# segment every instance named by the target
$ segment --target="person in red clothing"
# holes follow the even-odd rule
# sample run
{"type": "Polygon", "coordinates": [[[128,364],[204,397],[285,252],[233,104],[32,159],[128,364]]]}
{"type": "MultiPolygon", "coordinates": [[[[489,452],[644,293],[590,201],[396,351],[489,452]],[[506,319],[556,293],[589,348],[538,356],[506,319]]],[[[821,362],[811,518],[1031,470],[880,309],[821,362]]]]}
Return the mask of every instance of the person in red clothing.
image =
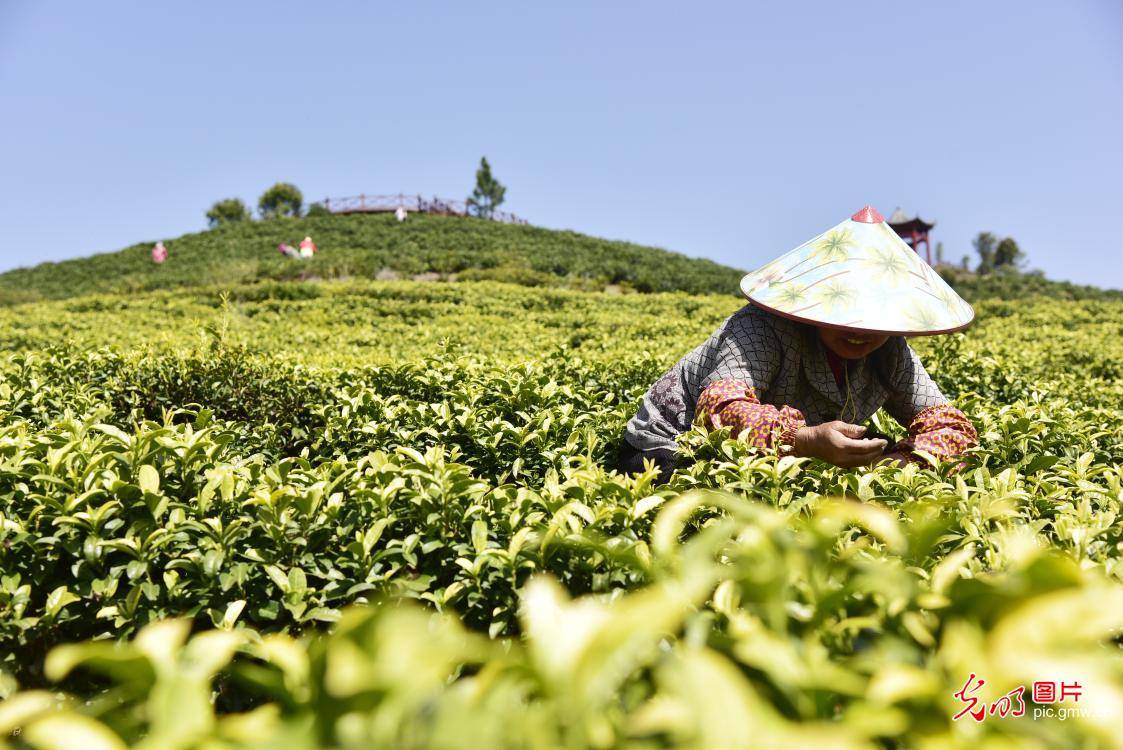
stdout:
{"type": "Polygon", "coordinates": [[[874,208],[867,207],[845,221],[742,279],[741,289],[750,303],[726,320],[708,340],[680,360],[650,388],[627,428],[620,461],[621,470],[634,473],[653,460],[666,478],[677,462],[677,437],[696,422],[711,428],[725,428],[757,448],[819,459],[847,468],[884,460],[909,461],[921,450],[940,459],[952,459],[977,442],[977,434],[968,417],[948,402],[904,337],[954,332],[969,326],[974,311],[891,230],[874,208]],[[907,438],[891,446],[884,437],[869,435],[861,424],[882,407],[909,430],[907,438]]]}
{"type": "Polygon", "coordinates": [[[299,255],[303,258],[310,258],[314,256],[318,249],[316,245],[312,240],[310,236],[306,236],[299,244],[299,255]]]}

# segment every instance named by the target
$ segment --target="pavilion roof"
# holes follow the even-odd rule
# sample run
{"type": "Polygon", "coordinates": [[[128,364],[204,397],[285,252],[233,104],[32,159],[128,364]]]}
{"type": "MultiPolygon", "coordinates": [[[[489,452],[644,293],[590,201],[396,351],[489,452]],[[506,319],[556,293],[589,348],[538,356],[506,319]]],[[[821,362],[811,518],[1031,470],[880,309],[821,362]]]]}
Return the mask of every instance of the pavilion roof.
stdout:
{"type": "Polygon", "coordinates": [[[929,222],[922,219],[917,215],[911,216],[908,215],[898,206],[888,219],[887,223],[892,226],[897,225],[903,225],[915,222],[930,228],[935,226],[935,222],[929,222]]]}

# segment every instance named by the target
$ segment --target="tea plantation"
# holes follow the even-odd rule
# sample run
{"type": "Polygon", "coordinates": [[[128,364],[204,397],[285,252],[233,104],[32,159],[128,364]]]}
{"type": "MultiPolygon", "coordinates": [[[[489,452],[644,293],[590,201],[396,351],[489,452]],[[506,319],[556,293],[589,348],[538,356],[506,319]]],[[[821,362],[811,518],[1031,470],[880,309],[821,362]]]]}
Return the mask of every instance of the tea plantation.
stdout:
{"type": "MultiPolygon", "coordinates": [[[[1123,747],[1123,342],[1123,303],[1106,299],[980,299],[977,324],[963,334],[915,342],[931,374],[978,426],[982,443],[961,464],[842,470],[809,460],[756,454],[726,434],[697,431],[686,437],[689,459],[666,486],[611,469],[624,425],[652,380],[742,304],[732,295],[616,294],[482,282],[207,280],[67,296],[64,283],[25,276],[25,292],[41,300],[0,308],[4,353],[0,370],[0,697],[0,748],[828,748],[1123,747]],[[1062,703],[1033,702],[1032,683],[1070,685],[1062,703]]],[[[898,435],[902,429],[881,414],[879,427],[898,435]]]]}

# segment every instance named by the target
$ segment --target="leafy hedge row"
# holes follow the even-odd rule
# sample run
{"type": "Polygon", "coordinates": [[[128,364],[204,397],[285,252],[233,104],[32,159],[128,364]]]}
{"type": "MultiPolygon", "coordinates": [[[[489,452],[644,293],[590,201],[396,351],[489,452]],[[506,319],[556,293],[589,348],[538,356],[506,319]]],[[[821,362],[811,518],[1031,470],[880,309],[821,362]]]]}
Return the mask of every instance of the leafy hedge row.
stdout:
{"type": "MultiPolygon", "coordinates": [[[[130,295],[101,295],[0,310],[0,324],[6,332],[0,347],[13,352],[41,352],[64,340],[82,348],[111,345],[120,351],[185,352],[212,345],[237,346],[274,358],[309,366],[287,385],[271,381],[266,373],[247,374],[247,383],[260,376],[277,389],[297,391],[321,377],[312,370],[462,358],[509,363],[549,359],[605,362],[647,358],[663,368],[700,342],[744,302],[731,297],[672,294],[634,295],[592,294],[557,289],[533,290],[488,282],[457,284],[352,281],[343,283],[273,283],[130,295]]],[[[969,386],[1005,399],[1023,397],[1039,382],[1058,398],[1094,398],[1105,404],[1123,396],[1123,348],[1114,344],[1123,323],[1123,305],[1108,301],[1059,302],[1039,296],[1016,300],[988,300],[976,303],[978,318],[967,335],[914,340],[920,353],[939,352],[940,361],[962,357],[985,363],[985,377],[1007,381],[1000,390],[996,381],[969,386]]]]}

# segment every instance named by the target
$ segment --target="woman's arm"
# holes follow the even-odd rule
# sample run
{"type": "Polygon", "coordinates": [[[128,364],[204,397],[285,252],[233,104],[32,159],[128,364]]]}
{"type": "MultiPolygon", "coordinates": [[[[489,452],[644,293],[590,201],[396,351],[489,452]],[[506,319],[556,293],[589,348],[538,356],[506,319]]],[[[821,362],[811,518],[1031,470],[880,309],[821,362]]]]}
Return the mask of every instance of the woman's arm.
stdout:
{"type": "Polygon", "coordinates": [[[928,407],[919,412],[909,424],[909,436],[895,445],[892,452],[900,454],[904,457],[912,457],[914,450],[922,450],[942,460],[954,458],[979,442],[976,429],[964,413],[949,403],[944,404],[928,407]]]}
{"type": "Polygon", "coordinates": [[[700,390],[694,410],[694,420],[713,430],[728,426],[734,435],[742,435],[749,444],[759,448],[794,446],[796,430],[806,422],[798,410],[786,406],[779,408],[761,402],[757,394],[758,390],[767,390],[779,371],[781,360],[781,346],[770,320],[754,308],[746,306],[732,316],[718,333],[710,354],[702,358],[703,369],[697,372],[700,390]]]}
{"type": "Polygon", "coordinates": [[[977,431],[965,414],[951,404],[928,374],[917,355],[901,338],[896,344],[898,348],[889,377],[890,393],[884,408],[903,426],[907,426],[909,435],[889,451],[906,459],[911,458],[913,450],[922,450],[944,460],[957,456],[978,443],[977,431]]]}
{"type": "Polygon", "coordinates": [[[746,442],[758,448],[768,448],[786,446],[794,448],[797,431],[807,423],[799,410],[786,406],[780,408],[760,402],[752,386],[741,380],[727,378],[711,382],[701,393],[696,408],[696,419],[711,429],[729,427],[734,435],[742,435],[746,442]]]}
{"type": "Polygon", "coordinates": [[[751,387],[740,381],[728,379],[714,382],[704,390],[699,400],[697,413],[706,425],[714,429],[729,427],[747,443],[761,449],[775,448],[781,452],[798,456],[818,458],[838,466],[846,468],[870,464],[880,458],[887,444],[884,439],[863,439],[866,428],[838,421],[808,427],[801,411],[788,406],[778,407],[760,403],[751,387]]]}

